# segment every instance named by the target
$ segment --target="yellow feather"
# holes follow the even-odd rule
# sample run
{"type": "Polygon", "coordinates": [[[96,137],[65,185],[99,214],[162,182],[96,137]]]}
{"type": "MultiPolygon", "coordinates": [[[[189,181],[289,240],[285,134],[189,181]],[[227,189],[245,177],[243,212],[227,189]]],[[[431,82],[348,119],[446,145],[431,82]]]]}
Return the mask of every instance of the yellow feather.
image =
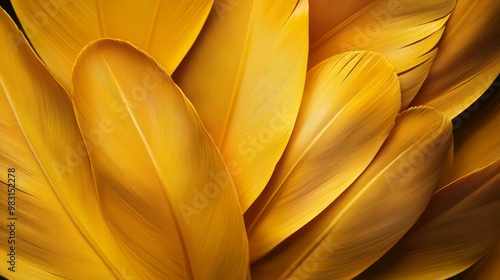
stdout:
{"type": "Polygon", "coordinates": [[[486,280],[495,280],[500,274],[500,239],[489,253],[485,256],[478,262],[466,271],[465,271],[463,275],[463,279],[486,280]]]}
{"type": "Polygon", "coordinates": [[[305,80],[307,58],[308,26],[308,5],[306,0],[287,1],[283,0],[275,1],[260,0],[248,1],[233,1],[217,0],[200,37],[173,77],[194,105],[222,154],[234,179],[243,212],[244,213],[261,192],[268,181],[287,143],[297,116],[305,80]]]}
{"type": "Polygon", "coordinates": [[[394,65],[401,82],[402,103],[401,110],[405,109],[417,93],[429,72],[432,62],[436,54],[436,46],[443,32],[445,24],[455,4],[455,0],[423,0],[419,1],[409,0],[373,0],[351,1],[310,0],[311,10],[311,32],[309,68],[313,67],[325,59],[341,52],[360,50],[369,50],[381,53],[394,65]]]}
{"type": "Polygon", "coordinates": [[[96,39],[108,37],[128,40],[153,56],[169,73],[173,72],[193,44],[203,25],[213,4],[213,0],[145,0],[141,1],[121,0],[46,0],[42,1],[34,0],[12,0],[15,10],[31,43],[52,74],[69,93],[71,86],[71,68],[78,54],[84,46],[96,39]]]}
{"type": "Polygon", "coordinates": [[[451,123],[445,115],[432,108],[421,107],[410,109],[400,114],[391,133],[371,164],[363,173],[346,191],[315,219],[277,247],[268,255],[252,266],[252,275],[257,279],[351,279],[373,263],[395,244],[416,221],[427,205],[437,185],[451,140],[451,123]]]}
{"type": "Polygon", "coordinates": [[[498,30],[500,23],[500,0],[459,0],[456,7],[447,24],[442,40],[439,45],[438,52],[430,71],[428,77],[412,103],[414,105],[425,105],[432,106],[448,114],[451,118],[455,117],[476,101],[488,88],[495,80],[500,71],[500,34],[498,30]]]}
{"type": "Polygon", "coordinates": [[[380,53],[364,52],[350,52],[336,56],[325,61],[308,72],[305,91],[298,118],[290,141],[269,183],[263,193],[245,215],[250,245],[251,262],[257,260],[320,213],[346,189],[363,171],[371,161],[388,135],[400,107],[400,96],[399,83],[393,67],[380,53]]]}
{"type": "Polygon", "coordinates": [[[453,172],[454,154],[454,146],[455,146],[454,142],[454,138],[453,137],[449,147],[446,161],[444,165],[440,181],[436,190],[437,191],[448,184],[450,180],[453,176],[453,172]]]}
{"type": "Polygon", "coordinates": [[[448,180],[448,183],[472,173],[477,170],[489,165],[500,159],[500,94],[496,93],[492,94],[488,92],[480,99],[476,101],[477,105],[473,106],[476,110],[467,112],[455,118],[455,126],[457,127],[454,137],[456,142],[454,156],[453,167],[451,176],[448,180]]]}
{"type": "Polygon", "coordinates": [[[498,129],[500,122],[500,96],[489,96],[488,102],[479,99],[481,110],[471,115],[461,115],[455,119],[455,150],[451,174],[441,182],[447,184],[437,192],[419,221],[401,241],[385,256],[363,274],[366,279],[378,278],[383,279],[398,278],[414,279],[447,278],[459,273],[479,260],[493,245],[500,235],[500,133],[498,129]]]}
{"type": "Polygon", "coordinates": [[[73,73],[73,92],[76,114],[90,154],[90,159],[94,169],[97,187],[102,210],[114,236],[122,247],[123,254],[132,260],[143,278],[152,279],[242,279],[248,274],[248,246],[242,215],[233,183],[220,154],[202,124],[192,105],[164,71],[147,55],[126,42],[107,39],[102,39],[86,47],[77,59],[73,73]]]}
{"type": "Polygon", "coordinates": [[[459,273],[473,264],[491,249],[500,234],[500,133],[497,129],[500,124],[500,95],[490,95],[478,101],[479,111],[461,115],[455,119],[455,151],[451,174],[442,182],[447,184],[437,192],[419,221],[401,241],[385,256],[363,274],[368,279],[376,278],[383,279],[395,278],[416,279],[447,278],[459,273]]]}
{"type": "Polygon", "coordinates": [[[10,177],[18,190],[2,185],[0,193],[3,202],[0,216],[3,222],[15,222],[9,230],[9,236],[15,236],[9,244],[5,234],[6,226],[2,227],[2,241],[0,247],[3,262],[1,274],[12,279],[70,279],[75,277],[109,279],[113,277],[121,278],[121,271],[126,270],[129,275],[137,275],[135,270],[123,256],[101,214],[91,168],[85,144],[80,133],[71,102],[65,92],[50,75],[7,14],[0,10],[0,85],[0,167],[1,181],[7,183],[10,177]],[[14,265],[15,272],[7,270],[5,260],[11,251],[15,251],[16,259],[14,265]],[[15,201],[13,216],[7,209],[7,201],[15,201]],[[8,194],[15,194],[15,198],[7,199],[8,194]],[[15,172],[8,172],[8,168],[14,168],[15,172]],[[17,218],[17,220],[7,220],[7,218],[17,218]]]}
{"type": "Polygon", "coordinates": [[[364,273],[362,278],[371,279],[443,279],[459,273],[476,262],[490,250],[500,235],[500,135],[498,129],[500,122],[500,95],[486,95],[485,100],[478,100],[479,111],[461,115],[455,119],[455,149],[451,174],[441,181],[445,184],[435,195],[424,213],[417,223],[400,242],[393,247],[386,255],[364,273]]]}
{"type": "Polygon", "coordinates": [[[500,232],[500,192],[500,159],[494,163],[456,181],[441,189],[435,194],[426,210],[408,233],[385,255],[361,275],[358,279],[444,279],[454,276],[472,265],[488,252],[498,239],[500,232]]]}

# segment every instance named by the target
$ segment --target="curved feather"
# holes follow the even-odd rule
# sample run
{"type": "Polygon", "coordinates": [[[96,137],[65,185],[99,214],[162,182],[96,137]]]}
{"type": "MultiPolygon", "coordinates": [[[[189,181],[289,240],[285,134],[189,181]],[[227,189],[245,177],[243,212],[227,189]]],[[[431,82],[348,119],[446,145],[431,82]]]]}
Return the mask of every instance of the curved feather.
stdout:
{"type": "Polygon", "coordinates": [[[314,16],[310,16],[310,42],[314,43],[318,41],[326,34],[337,27],[354,20],[357,14],[373,6],[374,2],[373,0],[344,1],[336,1],[334,4],[332,1],[324,0],[310,0],[310,14],[314,16]]]}
{"type": "Polygon", "coordinates": [[[372,160],[392,128],[400,105],[400,96],[399,83],[393,67],[381,54],[363,51],[345,53],[326,60],[308,72],[304,96],[295,127],[288,145],[270,181],[265,190],[245,215],[245,219],[249,240],[251,261],[255,261],[310,221],[322,211],[333,201],[359,176],[372,160]]]}
{"type": "Polygon", "coordinates": [[[192,50],[175,73],[173,78],[180,86],[194,105],[224,158],[229,168],[235,183],[243,212],[245,212],[261,192],[268,181],[288,141],[297,116],[304,86],[306,71],[308,32],[308,5],[306,0],[278,1],[255,0],[251,1],[233,1],[217,0],[204,29],[192,50]]]}
{"type": "Polygon", "coordinates": [[[464,279],[487,280],[493,280],[500,275],[500,265],[499,267],[500,259],[500,242],[497,242],[496,244],[488,254],[466,271],[462,275],[464,279]]]}
{"type": "Polygon", "coordinates": [[[428,207],[414,227],[385,255],[361,275],[358,279],[444,279],[454,276],[472,265],[488,252],[498,239],[500,231],[500,192],[498,186],[500,186],[500,159],[493,164],[460,179],[439,190],[432,199],[428,207]]]}
{"type": "Polygon", "coordinates": [[[453,276],[468,268],[488,252],[498,239],[500,232],[500,135],[498,129],[500,122],[500,95],[490,96],[488,104],[482,104],[483,108],[468,119],[456,123],[457,129],[455,135],[455,153],[453,163],[453,170],[448,184],[436,193],[423,215],[406,236],[372,267],[363,274],[364,278],[371,279],[441,279],[453,276]]]}
{"type": "Polygon", "coordinates": [[[402,102],[401,110],[405,109],[417,93],[428,74],[433,60],[436,54],[436,46],[441,37],[446,22],[455,4],[455,0],[426,0],[422,1],[404,0],[380,0],[344,1],[310,0],[311,18],[316,20],[311,21],[311,32],[309,68],[313,67],[325,59],[341,52],[360,50],[369,50],[381,53],[393,64],[399,76],[401,84],[402,102]]]}
{"type": "Polygon", "coordinates": [[[4,11],[0,9],[0,60],[3,64],[0,68],[0,170],[2,185],[0,191],[4,202],[0,216],[5,221],[15,223],[15,239],[8,240],[3,228],[4,241],[0,243],[0,252],[4,257],[11,252],[11,246],[15,247],[16,261],[15,272],[7,270],[5,260],[1,275],[13,279],[51,279],[98,278],[102,279],[121,278],[122,271],[126,270],[129,275],[136,276],[135,270],[123,256],[103,218],[101,213],[87,151],[80,133],[71,102],[65,92],[52,77],[37,57],[13,22],[4,11]],[[15,199],[8,199],[15,202],[13,216],[7,211],[7,196],[15,193],[15,199]],[[15,179],[16,189],[6,187],[4,183],[14,183],[15,179]],[[8,175],[8,168],[15,168],[15,172],[8,175]],[[6,220],[14,217],[18,220],[6,220]]]}
{"type": "Polygon", "coordinates": [[[107,37],[124,39],[133,43],[154,57],[156,61],[164,67],[168,73],[172,73],[191,47],[199,33],[213,4],[213,0],[145,0],[141,1],[117,0],[12,0],[16,12],[31,43],[52,74],[69,94],[71,87],[71,70],[77,55],[85,45],[97,39],[107,37]]]}
{"type": "Polygon", "coordinates": [[[315,219],[280,245],[267,256],[252,267],[252,275],[257,279],[351,279],[373,263],[395,244],[415,222],[424,210],[432,196],[438,183],[451,141],[451,123],[445,115],[432,108],[421,107],[410,109],[400,114],[391,133],[371,164],[355,182],[336,200],[315,219]]]}
{"type": "Polygon", "coordinates": [[[157,65],[152,58],[128,43],[109,39],[102,39],[86,47],[77,59],[73,73],[73,92],[76,114],[87,145],[91,150],[90,157],[94,170],[102,211],[115,237],[122,247],[124,255],[134,260],[143,277],[149,279],[220,279],[224,277],[243,280],[248,274],[248,248],[242,215],[233,183],[221,156],[191,104],[162,68],[157,65]],[[94,135],[94,131],[102,131],[100,138],[94,135]]]}
{"type": "Polygon", "coordinates": [[[455,123],[457,128],[454,136],[456,144],[453,164],[452,175],[449,180],[448,183],[472,173],[477,170],[489,165],[500,159],[500,124],[500,94],[488,92],[477,101],[477,105],[471,108],[479,108],[474,111],[467,112],[455,118],[455,123]]]}
{"type": "Polygon", "coordinates": [[[438,183],[438,188],[435,190],[437,191],[448,184],[453,176],[453,171],[454,155],[454,151],[455,143],[454,145],[454,140],[453,137],[449,147],[446,161],[444,165],[439,184],[438,183]]]}
{"type": "Polygon", "coordinates": [[[500,2],[495,0],[460,0],[451,16],[439,45],[439,49],[428,76],[421,89],[411,104],[416,105],[426,105],[435,107],[454,118],[477,100],[488,88],[493,83],[500,72],[500,33],[497,28],[500,24],[500,2]]]}

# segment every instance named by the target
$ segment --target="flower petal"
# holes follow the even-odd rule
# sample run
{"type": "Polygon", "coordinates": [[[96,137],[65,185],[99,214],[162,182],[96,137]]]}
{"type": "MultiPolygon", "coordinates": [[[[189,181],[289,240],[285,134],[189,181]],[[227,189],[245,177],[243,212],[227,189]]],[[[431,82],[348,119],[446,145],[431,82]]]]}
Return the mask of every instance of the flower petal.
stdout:
{"type": "Polygon", "coordinates": [[[248,272],[248,245],[241,212],[233,183],[220,155],[193,107],[180,90],[154,60],[128,43],[109,39],[103,39],[87,46],[77,59],[73,74],[73,93],[77,117],[90,153],[90,159],[94,169],[102,210],[114,235],[122,247],[124,255],[134,260],[144,279],[219,279],[223,276],[232,279],[244,279],[248,272]]]}

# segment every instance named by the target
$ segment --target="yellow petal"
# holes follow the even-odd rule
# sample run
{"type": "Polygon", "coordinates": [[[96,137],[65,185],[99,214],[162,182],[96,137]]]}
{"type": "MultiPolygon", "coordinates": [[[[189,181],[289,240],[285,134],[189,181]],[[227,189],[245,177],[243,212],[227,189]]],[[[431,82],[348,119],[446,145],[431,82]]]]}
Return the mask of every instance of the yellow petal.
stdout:
{"type": "Polygon", "coordinates": [[[223,276],[232,279],[244,279],[248,272],[248,248],[242,215],[233,183],[220,155],[193,107],[180,90],[152,58],[125,42],[108,39],[103,39],[86,47],[77,59],[73,74],[73,93],[77,117],[90,153],[104,216],[108,221],[114,235],[122,246],[124,255],[133,259],[143,278],[150,279],[219,279],[223,276]]]}
{"type": "Polygon", "coordinates": [[[373,161],[363,174],[335,201],[314,220],[284,242],[267,256],[253,266],[252,273],[255,279],[345,279],[351,279],[375,261],[403,236],[423,212],[437,185],[446,156],[451,139],[451,122],[441,113],[433,108],[411,108],[400,114],[390,135],[373,161]]]}
{"type": "Polygon", "coordinates": [[[248,1],[228,1],[220,0],[215,2],[212,12],[200,37],[187,57],[175,73],[174,78],[194,105],[224,158],[234,179],[243,212],[244,213],[261,192],[268,181],[288,141],[297,115],[304,86],[306,70],[308,33],[308,5],[306,0],[287,1],[283,0],[275,1],[260,0],[248,1]]]}
{"type": "Polygon", "coordinates": [[[455,4],[455,0],[424,0],[420,1],[408,0],[383,0],[343,1],[311,0],[311,18],[316,20],[311,21],[311,34],[309,68],[313,67],[325,59],[341,52],[357,50],[369,50],[381,53],[394,65],[400,78],[402,98],[402,110],[408,106],[424,81],[429,71],[432,61],[436,54],[436,46],[443,32],[445,24],[455,4]]]}
{"type": "Polygon", "coordinates": [[[126,39],[150,54],[166,69],[168,73],[172,73],[193,44],[203,25],[213,4],[213,0],[178,1],[174,0],[147,0],[138,2],[129,0],[99,0],[95,1],[77,0],[13,0],[13,5],[26,33],[38,54],[61,85],[69,92],[71,87],[71,69],[78,54],[84,46],[96,39],[108,37],[126,39]]]}
{"type": "Polygon", "coordinates": [[[326,60],[308,72],[303,100],[291,139],[269,183],[263,193],[245,215],[247,230],[249,236],[251,261],[258,259],[311,220],[321,212],[347,188],[363,171],[371,161],[388,135],[393,125],[400,106],[400,96],[399,83],[393,67],[381,54],[363,51],[345,53],[326,60]]]}
{"type": "Polygon", "coordinates": [[[500,240],[493,249],[485,256],[481,260],[475,264],[462,275],[464,279],[487,280],[492,280],[497,278],[500,273],[500,240]]]}
{"type": "Polygon", "coordinates": [[[494,0],[459,0],[456,8],[447,24],[438,52],[430,71],[427,79],[412,104],[417,105],[423,104],[435,107],[453,118],[462,112],[486,91],[500,72],[500,38],[498,30],[500,23],[500,1],[494,0]]]}
{"type": "Polygon", "coordinates": [[[72,104],[65,92],[50,75],[7,14],[0,8],[0,60],[3,64],[0,68],[0,173],[2,182],[15,184],[16,189],[2,185],[0,189],[3,202],[0,216],[3,222],[15,222],[15,238],[8,241],[4,225],[0,252],[3,257],[2,275],[12,279],[51,279],[57,277],[73,280],[75,277],[109,279],[120,276],[122,270],[126,270],[131,275],[136,275],[134,270],[122,256],[119,248],[102,217],[88,156],[73,110],[72,104]],[[14,272],[8,271],[5,263],[6,255],[11,253],[11,246],[15,247],[16,258],[14,272]],[[15,203],[13,216],[7,210],[7,200],[15,203]]]}
{"type": "Polygon", "coordinates": [[[436,193],[427,208],[413,228],[385,255],[371,267],[361,275],[360,279],[443,279],[453,276],[467,268],[484,256],[497,240],[500,232],[500,192],[498,188],[500,184],[500,159],[493,164],[454,182],[436,193]]]}

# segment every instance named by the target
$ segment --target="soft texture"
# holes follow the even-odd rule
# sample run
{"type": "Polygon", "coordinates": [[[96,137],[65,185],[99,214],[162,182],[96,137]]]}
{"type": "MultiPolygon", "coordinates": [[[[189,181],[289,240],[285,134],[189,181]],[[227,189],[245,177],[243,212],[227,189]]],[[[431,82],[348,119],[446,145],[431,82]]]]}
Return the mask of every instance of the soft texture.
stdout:
{"type": "Polygon", "coordinates": [[[71,70],[77,56],[83,47],[96,39],[108,37],[127,40],[152,55],[158,63],[162,65],[168,73],[172,73],[186,54],[196,39],[204,23],[213,4],[213,0],[145,0],[139,1],[121,0],[13,0],[12,4],[27,34],[37,53],[44,62],[55,79],[69,92],[71,88],[71,70]]]}
{"type": "Polygon", "coordinates": [[[122,250],[122,254],[132,261],[141,274],[141,278],[152,279],[220,279],[224,277],[243,279],[248,273],[248,246],[242,215],[233,183],[220,154],[191,104],[162,68],[157,65],[153,59],[126,42],[104,39],[86,47],[78,57],[73,72],[73,93],[76,114],[87,146],[94,171],[99,199],[103,215],[122,250]]]}
{"type": "Polygon", "coordinates": [[[310,0],[311,12],[311,32],[309,66],[311,68],[327,58],[345,51],[369,50],[381,53],[394,65],[400,79],[402,98],[402,110],[406,109],[419,90],[427,76],[437,52],[436,48],[445,28],[446,23],[455,5],[456,0],[364,0],[360,1],[342,0],[338,1],[322,0],[310,0]]]}
{"type": "Polygon", "coordinates": [[[198,40],[173,77],[186,94],[195,107],[222,154],[234,180],[242,208],[244,213],[263,190],[286,146],[296,119],[304,88],[308,46],[308,4],[306,0],[278,0],[274,1],[254,0],[230,2],[223,0],[217,0],[214,7],[198,40]]]}
{"type": "Polygon", "coordinates": [[[463,274],[464,279],[487,280],[491,280],[500,275],[500,266],[498,265],[500,262],[500,239],[487,255],[483,257],[480,261],[475,264],[463,274]]]}
{"type": "Polygon", "coordinates": [[[304,95],[296,124],[289,143],[272,177],[263,193],[245,215],[251,251],[251,261],[255,261],[318,215],[354,181],[369,164],[390,132],[400,106],[400,92],[398,79],[392,65],[380,54],[364,51],[344,53],[326,60],[308,72],[304,95]]]}
{"type": "Polygon", "coordinates": [[[446,116],[432,108],[420,107],[410,109],[400,114],[390,135],[369,167],[346,191],[315,219],[286,240],[266,257],[252,266],[252,274],[255,279],[280,279],[289,277],[291,279],[351,279],[377,260],[399,240],[413,224],[424,210],[432,196],[438,183],[451,139],[451,122],[446,116]]]}
{"type": "Polygon", "coordinates": [[[435,58],[428,76],[421,89],[413,101],[412,105],[426,105],[434,107],[447,114],[450,118],[454,118],[476,101],[493,83],[500,72],[500,33],[498,27],[500,23],[500,0],[459,0],[447,24],[435,58]]]}
{"type": "Polygon", "coordinates": [[[455,152],[451,176],[447,179],[448,183],[435,194],[425,212],[404,238],[376,263],[362,274],[362,279],[444,279],[457,274],[474,264],[492,248],[500,235],[500,150],[498,129],[500,122],[500,95],[491,95],[488,103],[483,104],[484,108],[460,124],[455,132],[455,152]]]}
{"type": "MultiPolygon", "coordinates": [[[[0,251],[2,256],[6,256],[10,251],[10,246],[15,246],[17,262],[16,272],[2,275],[19,279],[69,279],[77,275],[83,278],[93,278],[110,279],[120,274],[120,269],[126,269],[130,275],[137,275],[135,271],[123,257],[101,214],[91,168],[85,144],[80,133],[71,102],[66,93],[51,76],[32,50],[14,23],[3,10],[0,10],[0,60],[3,64],[0,68],[0,132],[2,139],[0,147],[0,169],[3,175],[10,168],[15,168],[16,200],[15,215],[10,216],[6,206],[0,213],[1,220],[6,221],[8,217],[16,217],[16,243],[0,242],[0,251]]],[[[7,200],[8,192],[7,186],[2,185],[0,193],[7,200]]]]}

